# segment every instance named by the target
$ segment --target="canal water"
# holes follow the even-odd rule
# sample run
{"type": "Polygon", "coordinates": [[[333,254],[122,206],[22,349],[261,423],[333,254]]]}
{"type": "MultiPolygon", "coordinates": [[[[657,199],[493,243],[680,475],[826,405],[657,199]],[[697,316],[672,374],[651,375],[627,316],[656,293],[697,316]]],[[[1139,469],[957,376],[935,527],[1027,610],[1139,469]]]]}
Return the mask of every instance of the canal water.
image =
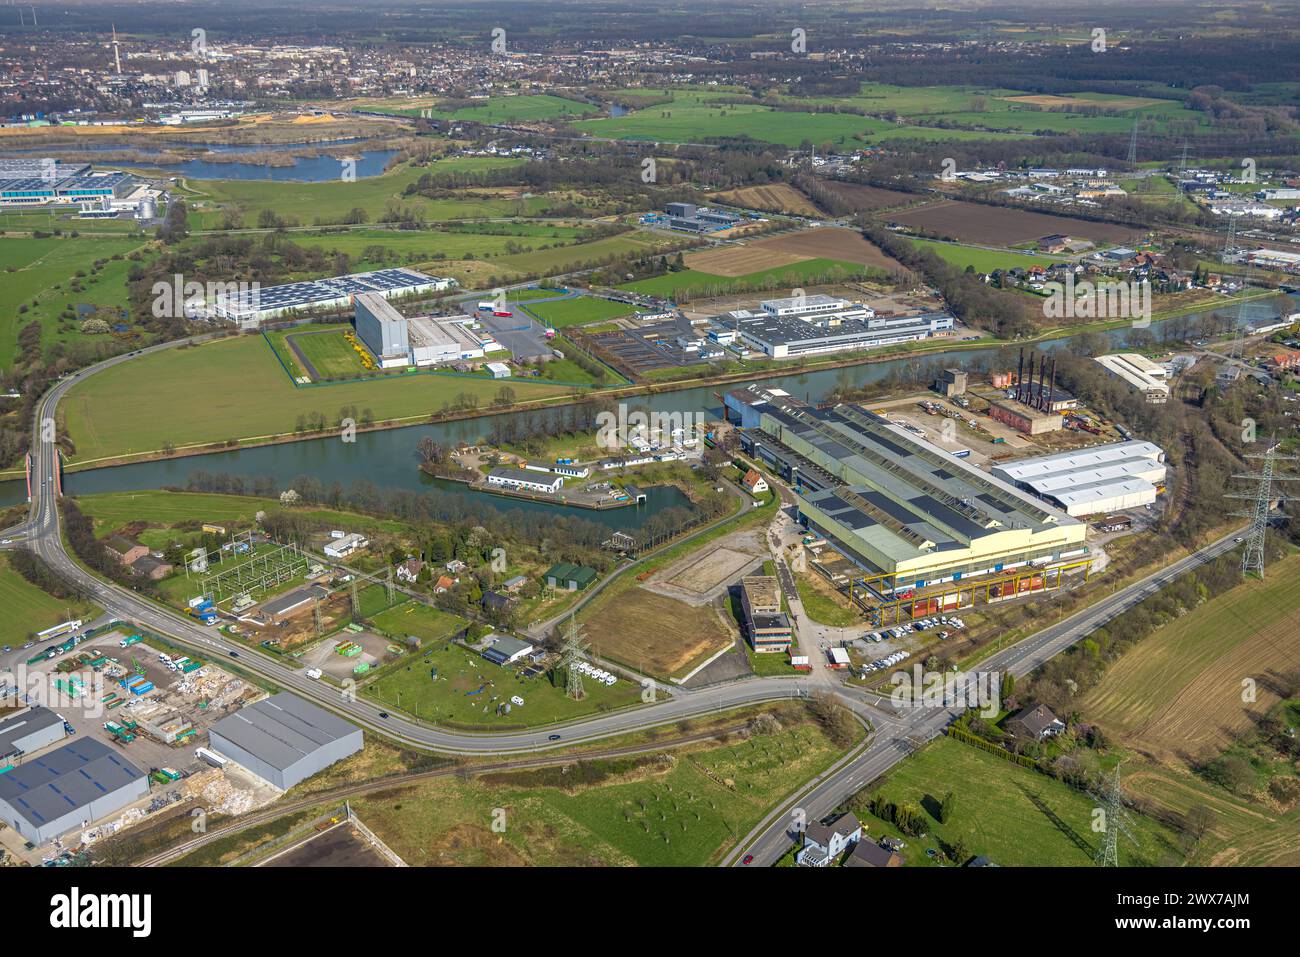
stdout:
{"type": "MultiPolygon", "coordinates": [[[[686,501],[676,489],[649,489],[649,501],[643,507],[602,511],[527,502],[467,489],[463,485],[433,479],[417,471],[416,444],[426,436],[445,446],[484,440],[498,419],[539,413],[506,413],[464,420],[357,434],[353,443],[344,443],[336,436],[254,448],[69,473],[65,478],[65,489],[74,494],[185,486],[193,472],[226,473],[249,479],[271,475],[282,490],[300,475],[309,475],[327,486],[337,481],[346,489],[352,482],[365,481],[380,489],[395,489],[464,496],[504,511],[514,509],[560,511],[617,528],[637,528],[659,510],[686,501]]],[[[1015,358],[1015,346],[950,351],[820,371],[775,376],[759,381],[811,402],[819,402],[835,389],[885,384],[930,381],[934,370],[950,365],[976,372],[1005,367],[1015,358]]],[[[658,412],[704,413],[719,419],[722,411],[713,386],[628,399],[629,408],[658,412]]],[[[1297,310],[1294,297],[1279,296],[1249,304],[1251,321],[1259,321],[1297,310]]],[[[0,483],[0,505],[14,504],[26,498],[23,482],[0,483]]],[[[1105,333],[1113,348],[1122,347],[1132,330],[1125,328],[1105,333]]],[[[1043,352],[1069,348],[1076,341],[1066,338],[1039,345],[1043,352]]],[[[1181,320],[1154,321],[1149,331],[1159,340],[1162,327],[1181,320]]],[[[1225,301],[1225,308],[1197,314],[1207,316],[1219,311],[1234,316],[1236,307],[1225,301]]]]}

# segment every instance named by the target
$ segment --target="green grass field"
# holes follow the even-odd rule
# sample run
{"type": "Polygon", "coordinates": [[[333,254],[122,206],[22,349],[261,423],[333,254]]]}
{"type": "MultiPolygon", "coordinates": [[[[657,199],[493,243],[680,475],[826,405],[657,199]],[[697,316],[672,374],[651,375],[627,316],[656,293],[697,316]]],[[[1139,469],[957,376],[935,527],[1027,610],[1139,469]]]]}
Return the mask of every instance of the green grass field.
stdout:
{"type": "Polygon", "coordinates": [[[409,636],[417,637],[423,646],[443,642],[465,627],[467,621],[455,615],[415,601],[408,601],[371,617],[373,624],[387,634],[399,639],[409,636]]]}
{"type": "Polygon", "coordinates": [[[637,255],[651,255],[684,245],[678,238],[647,231],[636,231],[587,243],[511,255],[504,255],[492,261],[503,263],[523,273],[550,275],[579,268],[586,264],[597,265],[612,256],[637,255]]]}
{"type": "Polygon", "coordinates": [[[127,305],[126,277],[132,264],[124,258],[114,261],[111,256],[124,256],[144,245],[139,239],[105,236],[83,236],[76,238],[0,237],[0,343],[0,369],[7,369],[15,360],[17,333],[22,326],[37,319],[43,327],[43,347],[55,343],[109,338],[105,336],[85,336],[79,331],[80,319],[74,319],[65,327],[58,318],[65,310],[82,304],[120,309],[127,305]],[[99,272],[91,276],[92,265],[99,260],[107,260],[99,272]],[[76,281],[84,288],[79,293],[71,288],[76,281]],[[86,274],[78,279],[77,272],[86,274]]]}
{"type": "MultiPolygon", "coordinates": [[[[516,666],[500,667],[457,645],[425,648],[417,658],[409,659],[365,686],[364,693],[374,700],[432,722],[472,727],[513,726],[537,726],[632,705],[640,701],[640,686],[621,678],[612,688],[586,678],[585,682],[586,698],[579,702],[566,696],[563,685],[554,686],[546,676],[529,679],[515,677],[516,666]],[[514,706],[509,714],[496,715],[497,703],[508,702],[513,695],[525,699],[524,707],[514,706]],[[431,669],[437,669],[437,678],[431,676],[431,669]]],[[[386,613],[387,622],[400,624],[401,606],[386,613]]]]}
{"type": "MultiPolygon", "coordinates": [[[[923,748],[895,767],[878,790],[891,802],[915,804],[928,814],[926,839],[903,836],[893,826],[870,815],[864,819],[870,837],[902,836],[908,846],[904,853],[909,867],[934,863],[924,851],[962,838],[971,855],[985,855],[1001,866],[1091,866],[1099,837],[1091,828],[1095,799],[1057,780],[949,738],[942,738],[923,748]],[[956,811],[947,823],[939,823],[933,812],[948,791],[955,793],[956,811]]],[[[1119,851],[1121,866],[1149,866],[1165,862],[1178,851],[1173,830],[1134,812],[1130,823],[1139,846],[1122,840],[1119,851]]]]}
{"type": "Polygon", "coordinates": [[[364,374],[366,370],[358,354],[341,330],[318,332],[310,331],[291,336],[292,343],[300,349],[304,357],[315,369],[320,379],[353,378],[364,374]]]}
{"type": "Polygon", "coordinates": [[[797,787],[825,769],[841,753],[815,728],[802,722],[770,735],[675,754],[664,761],[655,756],[587,762],[565,774],[556,769],[490,775],[463,782],[452,779],[419,784],[397,797],[364,797],[352,804],[361,818],[410,865],[703,866],[716,862],[773,807],[797,787]],[[505,829],[497,833],[490,828],[497,808],[505,829]]]}
{"type": "Polygon", "coordinates": [[[78,618],[89,620],[99,615],[99,610],[88,603],[69,602],[55,598],[28,582],[10,567],[6,558],[0,554],[0,608],[5,611],[0,617],[0,645],[22,646],[35,632],[44,630],[65,621],[78,618]]]}
{"type": "MultiPolygon", "coordinates": [[[[320,411],[332,423],[341,407],[370,409],[376,422],[422,418],[454,403],[461,394],[476,396],[482,409],[487,407],[501,386],[490,379],[429,374],[400,375],[354,383],[296,388],[261,336],[243,336],[178,350],[168,350],[113,367],[74,386],[64,401],[67,429],[76,444],[76,462],[163,449],[169,441],[177,448],[223,441],[293,434],[298,417],[320,411]],[[140,408],[166,408],[167,415],[140,415],[140,408]]],[[[519,402],[565,394],[566,388],[528,382],[511,382],[519,402]]]]}
{"type": "MultiPolygon", "coordinates": [[[[491,97],[485,103],[450,111],[434,109],[431,115],[436,118],[492,124],[510,121],[529,121],[558,119],[563,117],[588,115],[599,111],[598,107],[562,97],[544,95],[516,95],[491,97]]],[[[421,110],[403,111],[412,115],[419,115],[421,110]]]]}
{"type": "Polygon", "coordinates": [[[540,302],[527,306],[526,310],[542,321],[557,329],[611,319],[631,314],[635,309],[629,305],[593,297],[584,296],[576,298],[546,302],[540,302]]]}

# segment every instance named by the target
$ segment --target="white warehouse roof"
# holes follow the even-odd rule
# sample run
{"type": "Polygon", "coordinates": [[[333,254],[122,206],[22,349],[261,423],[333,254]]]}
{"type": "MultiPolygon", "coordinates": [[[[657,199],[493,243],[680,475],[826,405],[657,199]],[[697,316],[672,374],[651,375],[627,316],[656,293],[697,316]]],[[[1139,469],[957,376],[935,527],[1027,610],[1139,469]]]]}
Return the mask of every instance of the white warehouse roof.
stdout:
{"type": "Polygon", "coordinates": [[[1069,452],[1036,457],[994,466],[991,470],[994,475],[1041,497],[1052,500],[1072,516],[1118,511],[1151,503],[1157,496],[1156,485],[1163,482],[1166,476],[1163,450],[1152,443],[1140,441],[1125,441],[1069,452]]]}

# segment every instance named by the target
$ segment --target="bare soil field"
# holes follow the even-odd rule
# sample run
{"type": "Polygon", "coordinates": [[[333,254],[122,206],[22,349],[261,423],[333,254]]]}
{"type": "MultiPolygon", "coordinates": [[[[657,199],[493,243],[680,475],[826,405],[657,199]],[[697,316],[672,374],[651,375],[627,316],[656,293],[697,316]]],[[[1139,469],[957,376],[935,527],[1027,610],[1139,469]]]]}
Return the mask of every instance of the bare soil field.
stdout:
{"type": "Polygon", "coordinates": [[[703,252],[685,254],[684,261],[687,267],[714,275],[733,278],[801,262],[813,257],[792,253],[784,253],[765,248],[758,242],[743,245],[727,246],[703,252]]]}
{"type": "Polygon", "coordinates": [[[674,598],[680,598],[694,605],[699,605],[716,596],[719,591],[736,582],[744,571],[762,558],[761,554],[756,547],[745,548],[745,544],[752,544],[753,534],[749,533],[750,543],[720,541],[703,553],[693,554],[674,564],[652,578],[642,586],[674,598]]]}
{"type": "Polygon", "coordinates": [[[856,230],[837,227],[818,227],[793,234],[780,236],[758,243],[771,250],[800,254],[807,257],[834,259],[889,270],[901,268],[900,264],[888,256],[878,247],[867,240],[856,230]]]}
{"type": "Polygon", "coordinates": [[[1030,241],[1053,234],[1065,234],[1103,244],[1121,244],[1133,242],[1141,235],[1140,230],[1115,224],[1094,222],[1021,210],[945,200],[915,209],[890,214],[891,221],[918,228],[961,242],[1006,246],[1030,241]]]}
{"type": "Polygon", "coordinates": [[[871,211],[884,208],[904,206],[920,201],[923,197],[902,191],[897,191],[873,186],[832,181],[826,181],[823,186],[843,201],[852,204],[854,211],[871,211]]]}
{"type": "Polygon", "coordinates": [[[1142,97],[1126,97],[1102,100],[1091,100],[1086,98],[1054,95],[1023,95],[1008,97],[1000,97],[1001,101],[1038,106],[1045,108],[1072,106],[1097,107],[1108,110],[1123,111],[1139,109],[1160,104],[1160,100],[1142,97]]]}
{"type": "Polygon", "coordinates": [[[823,214],[802,192],[786,184],[779,183],[774,185],[750,187],[715,194],[715,198],[726,203],[751,209],[815,217],[823,214]]]}
{"type": "Polygon", "coordinates": [[[664,676],[673,675],[695,660],[722,649],[734,640],[733,634],[725,628],[715,609],[708,605],[698,607],[637,587],[603,604],[585,623],[585,632],[595,654],[625,663],[646,673],[664,676]]]}

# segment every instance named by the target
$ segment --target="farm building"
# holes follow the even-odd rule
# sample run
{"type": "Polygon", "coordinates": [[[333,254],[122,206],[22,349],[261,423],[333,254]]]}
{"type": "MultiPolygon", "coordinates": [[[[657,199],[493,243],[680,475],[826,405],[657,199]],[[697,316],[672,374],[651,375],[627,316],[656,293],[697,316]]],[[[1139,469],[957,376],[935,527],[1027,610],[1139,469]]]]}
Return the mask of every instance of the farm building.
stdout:
{"type": "Polygon", "coordinates": [[[0,776],[0,817],[33,844],[41,844],[70,830],[103,818],[148,795],[149,788],[146,774],[96,738],[80,738],[53,751],[30,759],[0,776]]]}
{"type": "Polygon", "coordinates": [[[1067,570],[1087,564],[1086,525],[874,414],[843,403],[827,409],[814,408],[777,389],[750,386],[727,393],[725,402],[729,417],[740,417],[742,447],[796,487],[799,520],[861,569],[868,589],[884,596],[1026,568],[1067,570]]]}
{"type": "Polygon", "coordinates": [[[289,693],[281,693],[249,705],[219,721],[210,728],[210,748],[279,788],[286,790],[340,760],[363,749],[363,734],[361,729],[310,702],[289,693]]]}
{"type": "Polygon", "coordinates": [[[46,707],[37,705],[10,716],[0,723],[0,761],[8,761],[26,754],[31,754],[63,739],[66,733],[63,719],[46,707]]]}
{"type": "Polygon", "coordinates": [[[592,569],[567,563],[557,563],[545,572],[544,579],[548,587],[569,591],[582,590],[592,584],[597,578],[597,573],[592,569]]]}
{"type": "Polygon", "coordinates": [[[994,475],[1063,509],[1071,516],[1110,513],[1153,503],[1166,476],[1165,456],[1162,449],[1152,443],[1140,441],[1123,441],[1079,450],[1029,458],[995,465],[991,470],[994,475]]]}

